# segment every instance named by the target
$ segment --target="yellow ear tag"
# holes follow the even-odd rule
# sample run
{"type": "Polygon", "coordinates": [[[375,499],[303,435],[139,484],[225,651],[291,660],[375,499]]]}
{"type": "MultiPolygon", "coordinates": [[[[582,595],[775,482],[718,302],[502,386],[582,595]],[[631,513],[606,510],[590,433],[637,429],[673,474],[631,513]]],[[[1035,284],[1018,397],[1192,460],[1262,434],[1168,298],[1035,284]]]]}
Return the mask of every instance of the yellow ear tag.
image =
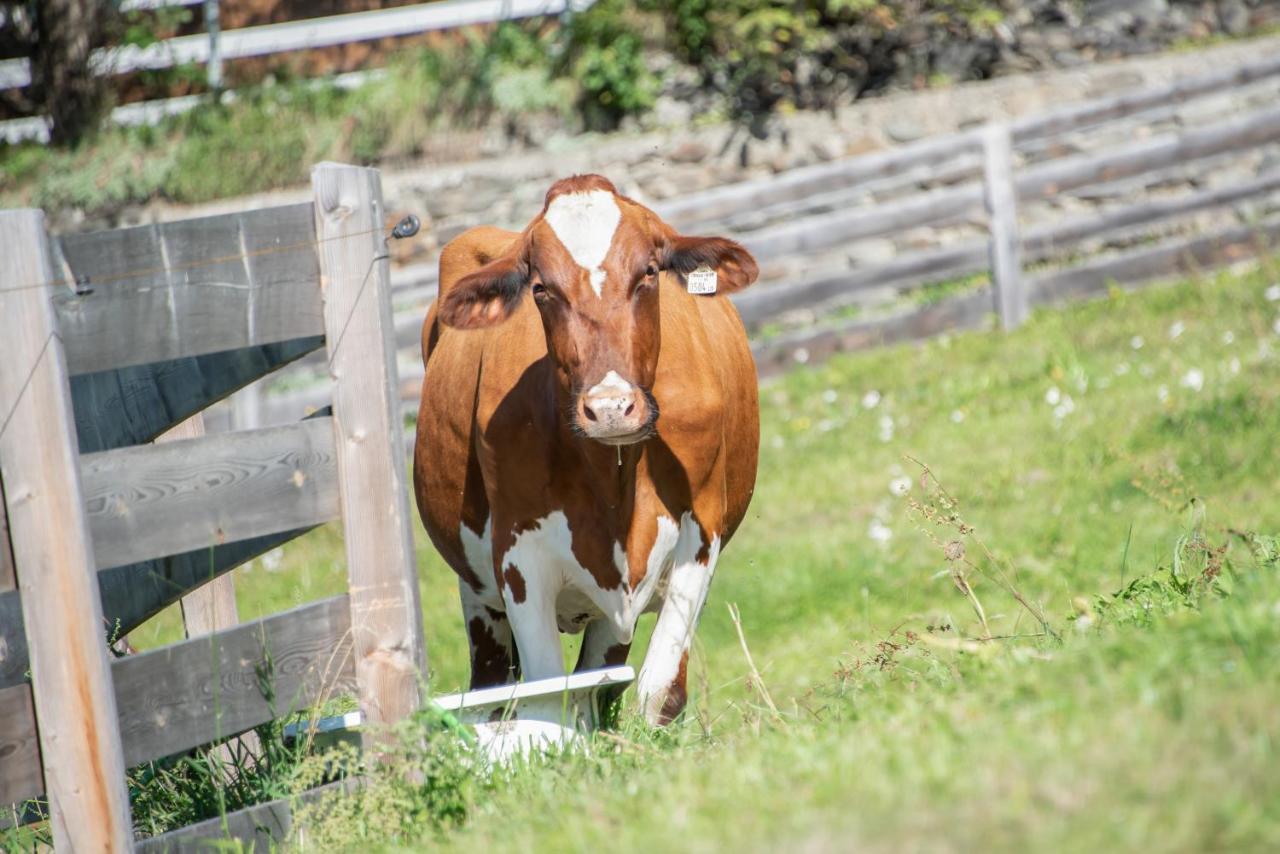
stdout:
{"type": "Polygon", "coordinates": [[[714,294],[717,290],[717,272],[704,264],[686,276],[688,293],[697,295],[714,294]]]}

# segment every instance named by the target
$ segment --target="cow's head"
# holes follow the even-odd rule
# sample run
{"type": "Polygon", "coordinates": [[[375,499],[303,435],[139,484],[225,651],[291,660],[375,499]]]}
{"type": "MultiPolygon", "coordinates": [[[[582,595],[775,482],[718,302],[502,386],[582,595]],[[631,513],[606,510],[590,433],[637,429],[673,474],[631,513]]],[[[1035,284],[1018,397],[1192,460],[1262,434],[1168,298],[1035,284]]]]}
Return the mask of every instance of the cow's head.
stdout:
{"type": "Polygon", "coordinates": [[[625,445],[645,439],[653,432],[658,413],[652,393],[660,344],[658,279],[664,271],[685,283],[690,272],[705,279],[714,270],[717,296],[740,290],[754,281],[758,271],[753,257],[739,244],[724,238],[682,237],[647,208],[623,196],[603,176],[587,175],[560,180],[548,191],[544,208],[507,253],[455,283],[440,305],[440,319],[457,328],[487,327],[506,319],[530,291],[541,315],[548,349],[564,399],[570,402],[572,427],[581,434],[606,444],[625,445]]]}

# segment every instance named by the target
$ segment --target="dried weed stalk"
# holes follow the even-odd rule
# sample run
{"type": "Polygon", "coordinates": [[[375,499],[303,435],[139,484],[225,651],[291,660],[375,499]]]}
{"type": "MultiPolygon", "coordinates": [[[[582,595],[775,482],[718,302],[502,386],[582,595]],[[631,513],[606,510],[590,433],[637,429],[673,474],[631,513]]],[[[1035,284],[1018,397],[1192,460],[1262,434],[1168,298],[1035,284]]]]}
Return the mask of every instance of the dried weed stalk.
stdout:
{"type": "Polygon", "coordinates": [[[971,525],[960,514],[960,504],[947,490],[926,464],[908,455],[906,459],[921,469],[919,481],[924,500],[918,500],[913,496],[907,497],[908,505],[918,527],[944,554],[953,582],[971,603],[982,626],[985,640],[994,639],[986,618],[985,611],[970,582],[971,572],[984,577],[1006,592],[1039,623],[1044,632],[1055,639],[1059,637],[1041,609],[1027,599],[1010,578],[1003,561],[997,558],[971,525]],[[966,541],[976,546],[982,560],[974,562],[965,546],[966,541]],[[949,529],[959,535],[944,542],[938,535],[938,529],[949,529]]]}

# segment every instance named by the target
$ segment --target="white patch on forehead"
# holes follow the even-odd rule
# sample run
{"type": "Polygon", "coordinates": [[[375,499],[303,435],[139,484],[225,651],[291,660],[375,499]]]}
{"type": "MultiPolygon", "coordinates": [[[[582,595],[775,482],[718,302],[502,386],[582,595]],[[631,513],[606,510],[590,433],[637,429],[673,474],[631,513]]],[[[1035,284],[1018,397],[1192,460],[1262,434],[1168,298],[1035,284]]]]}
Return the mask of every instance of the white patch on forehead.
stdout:
{"type": "Polygon", "coordinates": [[[607,392],[612,392],[616,394],[626,394],[633,390],[633,386],[614,371],[609,371],[604,378],[587,392],[587,396],[602,395],[607,392]]]}
{"type": "Polygon", "coordinates": [[[601,296],[605,275],[602,267],[620,221],[621,213],[613,193],[603,190],[594,190],[589,192],[560,195],[553,199],[547,209],[544,218],[575,262],[589,271],[591,285],[597,296],[601,296]]]}

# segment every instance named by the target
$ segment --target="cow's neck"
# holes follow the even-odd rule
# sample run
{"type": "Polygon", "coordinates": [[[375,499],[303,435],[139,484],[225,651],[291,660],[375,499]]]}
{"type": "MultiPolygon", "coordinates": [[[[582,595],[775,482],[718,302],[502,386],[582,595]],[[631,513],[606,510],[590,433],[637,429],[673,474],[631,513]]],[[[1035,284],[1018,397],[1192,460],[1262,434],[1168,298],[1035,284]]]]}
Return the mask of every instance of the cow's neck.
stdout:
{"type": "Polygon", "coordinates": [[[624,446],[608,446],[596,441],[574,436],[572,441],[582,462],[589,486],[613,521],[615,530],[625,530],[634,506],[637,467],[643,452],[644,443],[624,446]]]}

